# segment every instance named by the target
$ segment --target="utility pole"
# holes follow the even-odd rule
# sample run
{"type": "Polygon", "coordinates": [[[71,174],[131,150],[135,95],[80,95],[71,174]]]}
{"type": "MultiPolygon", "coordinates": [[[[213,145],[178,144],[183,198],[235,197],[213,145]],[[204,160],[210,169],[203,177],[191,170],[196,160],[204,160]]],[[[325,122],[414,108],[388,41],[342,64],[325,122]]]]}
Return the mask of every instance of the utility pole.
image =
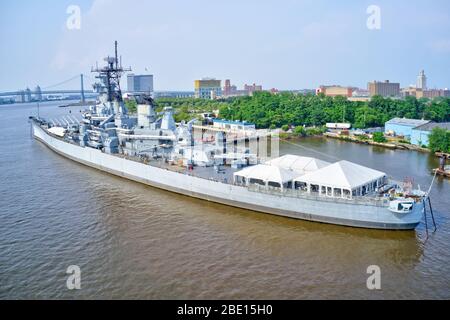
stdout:
{"type": "Polygon", "coordinates": [[[81,85],[81,102],[84,103],[85,103],[84,87],[84,75],[82,74],[80,75],[81,85]]]}

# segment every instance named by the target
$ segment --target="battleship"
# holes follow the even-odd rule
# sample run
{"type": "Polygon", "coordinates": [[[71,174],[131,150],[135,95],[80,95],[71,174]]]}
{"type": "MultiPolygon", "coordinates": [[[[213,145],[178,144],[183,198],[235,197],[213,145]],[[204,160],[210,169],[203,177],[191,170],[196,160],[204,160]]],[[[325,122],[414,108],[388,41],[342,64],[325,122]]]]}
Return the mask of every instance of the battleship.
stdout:
{"type": "Polygon", "coordinates": [[[168,191],[225,205],[291,218],[354,227],[389,230],[414,230],[426,212],[428,193],[414,188],[411,182],[397,182],[389,179],[386,173],[346,161],[330,163],[315,158],[290,155],[268,157],[263,150],[267,145],[251,147],[274,133],[265,132],[261,135],[259,129],[222,120],[213,125],[200,123],[197,119],[186,122],[176,123],[174,119],[174,108],[166,107],[158,112],[151,94],[122,94],[120,80],[123,73],[130,70],[122,67],[122,59],[117,56],[117,41],[114,56],[105,58],[105,66],[92,68],[98,81],[93,88],[99,93],[97,102],[81,113],[81,120],[63,124],[31,115],[30,121],[34,138],[62,156],[77,162],[108,173],[168,191]],[[135,99],[138,113],[130,114],[124,99],[135,99]]]}

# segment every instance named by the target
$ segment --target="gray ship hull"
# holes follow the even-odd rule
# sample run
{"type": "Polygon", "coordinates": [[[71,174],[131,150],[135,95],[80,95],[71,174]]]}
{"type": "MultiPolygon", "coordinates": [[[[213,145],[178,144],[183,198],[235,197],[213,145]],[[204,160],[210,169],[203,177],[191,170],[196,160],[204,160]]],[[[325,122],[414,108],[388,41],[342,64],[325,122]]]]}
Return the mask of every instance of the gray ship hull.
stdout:
{"type": "Polygon", "coordinates": [[[355,227],[390,230],[412,230],[421,222],[423,207],[420,203],[415,204],[412,212],[405,214],[397,214],[389,211],[386,205],[365,204],[342,202],[330,199],[317,200],[283,196],[284,195],[252,191],[245,187],[228,184],[192,176],[152,166],[113,155],[88,147],[81,147],[61,140],[49,134],[34,121],[32,121],[34,137],[59,154],[82,164],[125,178],[151,186],[192,197],[240,208],[297,219],[355,227]]]}

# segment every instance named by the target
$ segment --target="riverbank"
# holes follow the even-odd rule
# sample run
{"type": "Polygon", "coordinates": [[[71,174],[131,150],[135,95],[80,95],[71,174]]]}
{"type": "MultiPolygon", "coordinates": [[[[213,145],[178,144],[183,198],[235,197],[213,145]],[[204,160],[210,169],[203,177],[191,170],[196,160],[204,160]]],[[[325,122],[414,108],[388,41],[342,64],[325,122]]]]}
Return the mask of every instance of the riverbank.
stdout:
{"type": "Polygon", "coordinates": [[[372,145],[386,148],[391,149],[395,149],[415,151],[427,153],[431,152],[429,149],[418,146],[412,144],[404,143],[396,141],[382,142],[376,142],[370,139],[364,140],[351,136],[344,136],[328,132],[323,134],[325,137],[335,139],[351,142],[362,144],[372,145]]]}
{"type": "Polygon", "coordinates": [[[295,139],[301,137],[322,137],[361,144],[377,146],[389,149],[396,150],[405,150],[416,151],[426,153],[432,152],[429,149],[406,143],[396,141],[382,142],[376,142],[372,140],[368,139],[359,139],[354,136],[345,136],[333,133],[328,132],[322,133],[317,133],[310,135],[299,135],[294,133],[282,132],[280,134],[280,138],[284,140],[288,140],[295,139]]]}

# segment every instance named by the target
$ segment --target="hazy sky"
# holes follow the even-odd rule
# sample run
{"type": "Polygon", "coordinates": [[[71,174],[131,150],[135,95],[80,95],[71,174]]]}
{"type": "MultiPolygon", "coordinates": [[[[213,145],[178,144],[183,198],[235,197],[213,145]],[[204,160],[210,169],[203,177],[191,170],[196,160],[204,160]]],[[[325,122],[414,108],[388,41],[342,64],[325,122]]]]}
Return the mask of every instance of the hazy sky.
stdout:
{"type": "MultiPolygon", "coordinates": [[[[429,87],[450,87],[450,0],[415,1],[411,0],[348,0],[344,1],[306,0],[229,0],[225,1],[203,0],[167,0],[161,1],[117,0],[0,0],[0,7],[0,91],[21,89],[39,84],[44,87],[66,80],[77,74],[90,72],[90,67],[107,54],[113,54],[113,42],[118,39],[124,65],[132,66],[134,73],[143,73],[146,67],[155,77],[155,90],[193,90],[193,79],[204,77],[229,78],[240,87],[245,83],[258,83],[267,88],[291,89],[314,88],[322,84],[336,84],[366,87],[367,81],[388,79],[400,82],[403,87],[415,83],[418,72],[424,68],[429,79],[429,87]],[[65,24],[69,16],[66,12],[68,5],[78,5],[81,9],[81,29],[69,30],[65,24]],[[369,5],[378,5],[381,10],[381,30],[368,30],[366,22],[369,16],[366,12],[369,5]]],[[[64,86],[75,88],[79,85],[76,81],[64,86]]]]}

